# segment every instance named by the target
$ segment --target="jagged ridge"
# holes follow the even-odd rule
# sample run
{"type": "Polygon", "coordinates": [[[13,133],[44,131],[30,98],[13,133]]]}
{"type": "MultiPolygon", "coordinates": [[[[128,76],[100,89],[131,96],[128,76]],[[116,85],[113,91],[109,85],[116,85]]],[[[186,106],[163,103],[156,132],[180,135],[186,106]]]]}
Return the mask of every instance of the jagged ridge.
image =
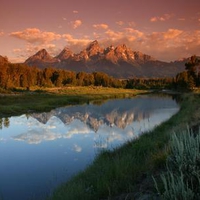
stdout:
{"type": "Polygon", "coordinates": [[[173,76],[184,69],[183,61],[169,63],[156,60],[152,56],[144,54],[138,51],[134,51],[129,48],[124,44],[116,46],[110,46],[105,49],[101,48],[97,40],[96,40],[91,43],[83,50],[77,54],[73,53],[69,48],[65,47],[58,55],[54,57],[50,56],[44,48],[26,60],[25,63],[30,66],[36,66],[42,68],[48,67],[50,65],[56,68],[66,69],[78,72],[81,71],[90,72],[99,71],[107,73],[109,75],[119,78],[142,77],[164,77],[173,76]]]}

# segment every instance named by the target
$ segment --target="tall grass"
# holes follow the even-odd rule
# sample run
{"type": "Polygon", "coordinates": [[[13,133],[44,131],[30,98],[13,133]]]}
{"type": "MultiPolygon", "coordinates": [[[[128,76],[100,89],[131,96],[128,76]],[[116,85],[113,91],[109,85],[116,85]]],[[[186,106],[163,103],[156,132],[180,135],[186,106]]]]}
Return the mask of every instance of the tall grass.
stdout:
{"type": "Polygon", "coordinates": [[[155,182],[157,190],[162,198],[167,200],[176,199],[185,200],[200,199],[200,133],[194,136],[193,132],[188,129],[187,131],[183,131],[179,133],[173,134],[170,141],[170,155],[167,160],[167,172],[161,174],[161,178],[163,185],[163,189],[158,188],[157,182],[155,182]]]}

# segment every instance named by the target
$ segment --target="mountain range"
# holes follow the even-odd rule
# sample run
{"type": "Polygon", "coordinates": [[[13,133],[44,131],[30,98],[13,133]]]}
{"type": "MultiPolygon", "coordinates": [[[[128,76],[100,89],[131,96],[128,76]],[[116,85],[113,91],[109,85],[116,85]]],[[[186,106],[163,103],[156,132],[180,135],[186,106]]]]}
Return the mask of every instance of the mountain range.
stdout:
{"type": "Polygon", "coordinates": [[[125,44],[119,45],[115,47],[114,46],[110,46],[106,48],[102,48],[96,40],[91,43],[83,50],[79,53],[75,54],[68,48],[64,48],[58,55],[54,57],[49,54],[45,49],[40,50],[34,55],[28,58],[25,62],[28,66],[35,66],[43,69],[50,66],[55,68],[68,70],[78,72],[82,71],[90,73],[95,71],[107,73],[107,74],[116,78],[122,78],[145,77],[174,77],[178,73],[185,69],[185,64],[188,59],[181,60],[172,62],[165,62],[157,60],[151,56],[142,53],[138,51],[134,51],[126,46],[125,44]]]}

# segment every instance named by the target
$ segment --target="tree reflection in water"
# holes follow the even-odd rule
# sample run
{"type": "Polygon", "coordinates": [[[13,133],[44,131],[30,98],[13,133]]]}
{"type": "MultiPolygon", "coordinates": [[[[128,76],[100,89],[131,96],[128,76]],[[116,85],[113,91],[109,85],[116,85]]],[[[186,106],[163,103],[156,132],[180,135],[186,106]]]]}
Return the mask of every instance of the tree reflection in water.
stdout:
{"type": "Polygon", "coordinates": [[[0,129],[7,128],[10,126],[10,121],[8,117],[4,118],[0,118],[0,129]]]}

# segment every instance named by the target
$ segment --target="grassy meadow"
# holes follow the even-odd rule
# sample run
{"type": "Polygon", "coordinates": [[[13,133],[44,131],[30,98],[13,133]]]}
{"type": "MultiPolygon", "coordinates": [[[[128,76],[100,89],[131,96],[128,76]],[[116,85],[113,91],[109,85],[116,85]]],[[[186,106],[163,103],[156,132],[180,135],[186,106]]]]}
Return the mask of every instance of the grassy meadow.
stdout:
{"type": "Polygon", "coordinates": [[[96,100],[104,100],[112,98],[119,98],[130,97],[146,92],[146,91],[135,90],[125,89],[120,89],[100,87],[64,87],[60,88],[32,88],[28,91],[22,88],[15,89],[15,91],[5,91],[0,94],[0,117],[7,117],[15,115],[18,115],[26,113],[39,112],[49,111],[54,108],[69,105],[88,103],[89,101],[96,100]]]}
{"type": "Polygon", "coordinates": [[[180,111],[171,118],[153,130],[143,135],[138,139],[134,141],[131,141],[119,148],[109,151],[102,152],[88,168],[74,177],[68,182],[59,187],[52,195],[49,199],[54,200],[73,200],[77,199],[81,200],[114,199],[138,199],[145,196],[148,199],[155,197],[157,193],[154,181],[152,177],[158,181],[160,178],[160,174],[166,171],[166,161],[170,153],[169,146],[170,137],[175,132],[183,130],[188,126],[194,128],[199,124],[200,116],[200,94],[188,94],[182,95],[180,106],[180,111]]]}

